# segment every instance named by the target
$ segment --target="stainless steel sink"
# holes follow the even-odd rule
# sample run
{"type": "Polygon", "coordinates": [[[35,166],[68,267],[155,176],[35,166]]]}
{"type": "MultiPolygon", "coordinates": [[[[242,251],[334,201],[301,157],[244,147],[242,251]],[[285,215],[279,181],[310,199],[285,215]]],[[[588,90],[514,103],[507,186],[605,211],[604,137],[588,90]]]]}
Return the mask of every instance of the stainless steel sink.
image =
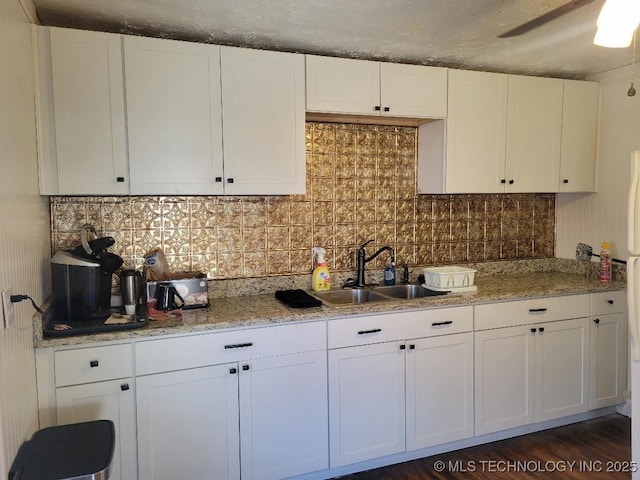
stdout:
{"type": "Polygon", "coordinates": [[[317,292],[312,295],[321,300],[325,305],[332,306],[338,306],[355,305],[374,302],[387,301],[391,300],[389,296],[382,295],[373,290],[367,289],[355,289],[351,290],[339,290],[323,292],[317,292]]]}
{"type": "Polygon", "coordinates": [[[393,300],[422,298],[423,297],[443,295],[449,292],[439,292],[427,289],[415,284],[407,285],[381,286],[362,288],[364,289],[350,289],[336,290],[324,292],[317,292],[312,295],[321,300],[326,306],[345,306],[393,300]]]}
{"type": "Polygon", "coordinates": [[[383,286],[374,287],[374,292],[397,299],[411,299],[432,296],[444,295],[449,292],[442,292],[430,290],[416,284],[403,284],[405,285],[383,286]]]}

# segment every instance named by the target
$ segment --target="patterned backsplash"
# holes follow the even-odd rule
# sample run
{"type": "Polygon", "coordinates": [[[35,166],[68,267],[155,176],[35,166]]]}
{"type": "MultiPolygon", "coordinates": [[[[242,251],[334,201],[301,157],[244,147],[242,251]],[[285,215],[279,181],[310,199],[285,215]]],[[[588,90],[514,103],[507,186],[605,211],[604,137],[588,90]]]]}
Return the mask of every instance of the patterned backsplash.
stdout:
{"type": "MultiPolygon", "coordinates": [[[[79,245],[79,229],[85,223],[92,223],[99,234],[113,236],[117,243],[109,250],[122,256],[128,267],[141,267],[145,254],[154,248],[162,248],[173,271],[195,270],[205,272],[212,279],[241,278],[309,273],[312,267],[310,250],[313,245],[325,247],[329,268],[336,271],[354,271],[356,247],[368,239],[375,239],[366,251],[371,253],[380,246],[391,245],[395,250],[398,265],[433,265],[508,259],[553,257],[555,240],[555,194],[416,195],[416,168],[417,128],[411,127],[379,126],[307,122],[306,129],[307,168],[307,191],[306,195],[254,197],[206,196],[50,197],[52,247],[54,251],[79,245]]],[[[375,265],[382,267],[389,259],[382,254],[375,265]]]]}

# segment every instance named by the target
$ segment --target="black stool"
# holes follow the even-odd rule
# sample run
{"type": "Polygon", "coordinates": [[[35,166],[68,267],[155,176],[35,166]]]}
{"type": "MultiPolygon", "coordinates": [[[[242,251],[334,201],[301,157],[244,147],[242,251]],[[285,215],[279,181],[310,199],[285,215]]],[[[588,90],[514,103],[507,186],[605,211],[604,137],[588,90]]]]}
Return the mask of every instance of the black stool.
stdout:
{"type": "Polygon", "coordinates": [[[57,426],[42,429],[36,432],[29,441],[24,442],[20,448],[8,475],[8,480],[105,480],[109,478],[115,442],[115,431],[113,422],[109,420],[98,420],[89,422],[57,426]]]}

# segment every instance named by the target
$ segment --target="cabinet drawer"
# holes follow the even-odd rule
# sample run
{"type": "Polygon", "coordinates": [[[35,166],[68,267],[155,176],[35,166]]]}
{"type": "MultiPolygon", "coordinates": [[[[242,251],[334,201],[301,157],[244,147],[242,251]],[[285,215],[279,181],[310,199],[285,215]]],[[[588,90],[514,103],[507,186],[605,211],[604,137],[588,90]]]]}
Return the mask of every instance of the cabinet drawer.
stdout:
{"type": "Polygon", "coordinates": [[[243,360],[325,349],[326,345],[326,321],[319,322],[249,329],[217,333],[212,333],[175,338],[137,342],[135,347],[136,375],[142,375],[193,368],[243,360]]]}
{"type": "Polygon", "coordinates": [[[590,294],[535,299],[474,306],[474,324],[475,330],[482,330],[566,319],[586,317],[590,316],[590,294]]]}
{"type": "Polygon", "coordinates": [[[132,357],[132,344],[116,345],[59,351],[54,353],[55,369],[55,379],[56,387],[96,382],[133,376],[132,357]]]}
{"type": "Polygon", "coordinates": [[[626,304],[627,300],[626,295],[626,291],[622,290],[621,291],[601,292],[591,294],[591,315],[601,315],[611,313],[620,313],[626,311],[626,304]]]}
{"type": "Polygon", "coordinates": [[[473,306],[446,308],[413,312],[413,317],[409,323],[409,327],[407,331],[406,339],[428,337],[458,333],[469,332],[473,330],[473,306]]]}
{"type": "Polygon", "coordinates": [[[406,338],[407,328],[414,312],[397,313],[385,314],[329,320],[327,329],[328,335],[328,348],[330,349],[370,344],[399,340],[406,338]]]}
{"type": "Polygon", "coordinates": [[[472,331],[473,327],[473,307],[458,307],[375,315],[371,316],[330,320],[328,324],[328,348],[338,348],[384,342],[442,335],[472,331]]]}

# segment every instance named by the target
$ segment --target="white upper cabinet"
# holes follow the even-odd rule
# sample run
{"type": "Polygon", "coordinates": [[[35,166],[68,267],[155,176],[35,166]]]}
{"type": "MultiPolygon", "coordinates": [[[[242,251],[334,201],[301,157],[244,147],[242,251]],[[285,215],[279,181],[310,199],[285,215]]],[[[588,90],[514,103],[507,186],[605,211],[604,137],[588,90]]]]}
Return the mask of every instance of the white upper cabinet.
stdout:
{"type": "Polygon", "coordinates": [[[220,47],[209,45],[140,37],[124,36],[129,153],[131,172],[131,194],[223,194],[222,181],[223,174],[220,73],[220,47]]]}
{"type": "Polygon", "coordinates": [[[407,65],[388,63],[380,63],[380,100],[383,115],[388,115],[404,117],[445,117],[447,113],[447,75],[448,69],[440,67],[433,67],[414,65],[407,65]]]}
{"type": "Polygon", "coordinates": [[[380,113],[380,70],[378,62],[306,55],[306,107],[307,111],[374,115],[380,113]]]}
{"type": "Polygon", "coordinates": [[[120,35],[58,28],[38,28],[39,65],[37,94],[39,98],[38,107],[40,175],[40,189],[42,194],[77,194],[100,195],[124,194],[128,192],[128,171],[125,127],[123,73],[120,35]]]}
{"type": "MultiPolygon", "coordinates": [[[[505,154],[508,78],[504,75],[500,74],[458,70],[450,70],[449,75],[449,107],[447,125],[446,164],[445,191],[451,193],[489,193],[503,191],[505,175],[505,154]]],[[[426,127],[430,128],[437,127],[437,123],[426,127]]]]}
{"type": "Polygon", "coordinates": [[[281,195],[306,193],[304,55],[253,50],[168,40],[43,27],[36,29],[39,54],[37,91],[40,192],[47,195],[64,194],[111,195],[126,194],[149,195],[281,195]]]}
{"type": "Polygon", "coordinates": [[[506,177],[505,192],[555,192],[558,188],[561,137],[563,90],[563,81],[559,79],[509,75],[506,148],[506,177]]]}
{"type": "Polygon", "coordinates": [[[595,192],[595,175],[599,103],[599,84],[595,82],[564,80],[561,158],[560,163],[559,192],[595,192]]]}
{"type": "Polygon", "coordinates": [[[305,155],[304,56],[296,54],[253,50],[223,46],[221,51],[225,194],[235,195],[260,195],[305,194],[306,159],[305,155]]]}
{"type": "MultiPolygon", "coordinates": [[[[426,124],[419,127],[418,193],[513,193],[558,192],[563,132],[576,128],[572,119],[575,115],[563,115],[563,98],[564,80],[557,79],[457,70],[449,70],[449,106],[447,119],[426,124]]],[[[575,152],[567,142],[567,156],[575,152]]]]}
{"type": "Polygon", "coordinates": [[[307,55],[306,60],[307,94],[307,111],[363,115],[381,115],[385,116],[426,118],[447,116],[447,68],[397,64],[307,55]]]}

